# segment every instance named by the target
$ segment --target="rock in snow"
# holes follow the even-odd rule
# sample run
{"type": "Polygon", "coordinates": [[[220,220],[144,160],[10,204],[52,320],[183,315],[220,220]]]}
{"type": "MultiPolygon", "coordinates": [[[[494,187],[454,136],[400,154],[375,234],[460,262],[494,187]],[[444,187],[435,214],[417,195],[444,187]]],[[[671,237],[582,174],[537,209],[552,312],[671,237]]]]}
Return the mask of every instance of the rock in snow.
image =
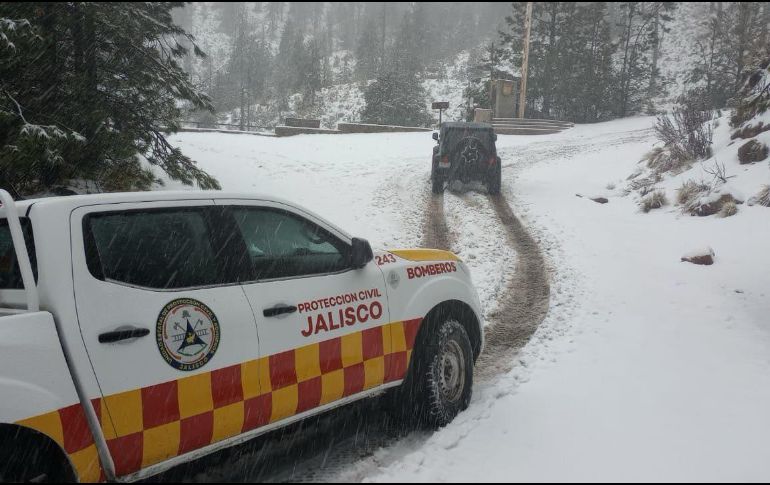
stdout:
{"type": "Polygon", "coordinates": [[[701,265],[712,265],[714,262],[715,251],[710,247],[707,247],[691,252],[685,255],[681,259],[681,261],[701,265]]]}
{"type": "Polygon", "coordinates": [[[740,164],[748,164],[762,161],[768,157],[768,147],[759,141],[752,139],[747,142],[738,149],[738,156],[740,164]]]}

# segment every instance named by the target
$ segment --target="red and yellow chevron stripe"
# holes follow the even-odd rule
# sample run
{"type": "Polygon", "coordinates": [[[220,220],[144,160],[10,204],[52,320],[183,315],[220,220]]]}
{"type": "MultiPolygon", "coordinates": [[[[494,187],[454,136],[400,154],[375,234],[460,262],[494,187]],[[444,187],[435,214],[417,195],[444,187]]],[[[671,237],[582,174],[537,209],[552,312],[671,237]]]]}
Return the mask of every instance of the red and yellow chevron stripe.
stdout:
{"type": "MultiPolygon", "coordinates": [[[[93,400],[118,476],[128,475],[154,464],[387,383],[403,379],[407,371],[421,319],[392,323],[217,370],[93,400]]],[[[21,421],[17,424],[38,430],[54,439],[69,456],[81,481],[103,481],[104,477],[93,440],[81,404],[75,405],[21,421]]]]}

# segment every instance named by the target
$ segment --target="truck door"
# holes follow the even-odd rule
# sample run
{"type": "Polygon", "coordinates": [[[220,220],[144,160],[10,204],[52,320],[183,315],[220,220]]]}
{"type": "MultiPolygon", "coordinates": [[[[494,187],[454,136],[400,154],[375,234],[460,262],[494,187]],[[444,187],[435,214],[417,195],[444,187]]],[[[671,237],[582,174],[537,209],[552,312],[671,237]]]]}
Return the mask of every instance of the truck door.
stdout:
{"type": "Polygon", "coordinates": [[[294,208],[278,204],[243,201],[216,201],[230,205],[229,210],[246,243],[254,273],[253,281],[243,284],[257,320],[261,353],[269,370],[263,373],[262,388],[271,390],[273,396],[270,421],[274,422],[390,382],[389,361],[392,349],[384,275],[373,261],[361,269],[350,269],[350,244],[346,237],[321,221],[294,208]]]}
{"type": "Polygon", "coordinates": [[[219,224],[220,211],[211,200],[115,204],[84,207],[73,212],[71,219],[75,297],[81,333],[103,396],[102,407],[104,432],[119,476],[126,476],[165,460],[240,433],[267,419],[259,414],[258,341],[253,313],[239,281],[237,254],[246,254],[241,242],[219,224]]]}

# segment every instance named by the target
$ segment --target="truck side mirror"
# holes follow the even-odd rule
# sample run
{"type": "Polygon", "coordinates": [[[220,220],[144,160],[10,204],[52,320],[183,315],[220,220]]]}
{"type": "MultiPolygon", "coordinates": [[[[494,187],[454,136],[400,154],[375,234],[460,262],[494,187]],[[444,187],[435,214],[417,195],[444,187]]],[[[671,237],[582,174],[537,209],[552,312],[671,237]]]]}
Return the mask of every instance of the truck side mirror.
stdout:
{"type": "Polygon", "coordinates": [[[360,269],[366,266],[374,258],[372,249],[370,244],[367,240],[359,238],[353,238],[351,242],[352,247],[351,260],[351,266],[355,269],[360,269]]]}
{"type": "Polygon", "coordinates": [[[432,135],[433,140],[434,140],[438,142],[439,140],[439,134],[437,132],[433,132],[432,135]]]}

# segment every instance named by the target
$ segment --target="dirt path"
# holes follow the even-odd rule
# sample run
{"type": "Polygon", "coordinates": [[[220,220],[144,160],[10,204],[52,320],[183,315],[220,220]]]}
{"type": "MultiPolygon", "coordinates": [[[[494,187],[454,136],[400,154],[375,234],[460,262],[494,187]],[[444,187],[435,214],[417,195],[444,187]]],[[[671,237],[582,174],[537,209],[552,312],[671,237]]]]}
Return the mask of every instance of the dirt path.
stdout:
{"type": "Polygon", "coordinates": [[[423,229],[422,247],[449,250],[451,250],[450,235],[447,227],[444,209],[444,198],[443,194],[438,194],[430,197],[426,208],[423,229]]]}
{"type": "MultiPolygon", "coordinates": [[[[500,223],[504,227],[509,243],[515,250],[517,257],[515,273],[494,313],[490,315],[490,323],[486,328],[487,343],[485,351],[480,358],[476,367],[476,377],[483,381],[487,381],[503,372],[510,370],[514,362],[513,355],[523,347],[545,317],[548,310],[549,294],[549,283],[544,259],[536,242],[514,214],[503,195],[489,197],[500,223]]],[[[430,198],[426,207],[423,236],[423,247],[452,250],[452,238],[447,226],[444,210],[444,195],[435,195],[430,198]]]]}

